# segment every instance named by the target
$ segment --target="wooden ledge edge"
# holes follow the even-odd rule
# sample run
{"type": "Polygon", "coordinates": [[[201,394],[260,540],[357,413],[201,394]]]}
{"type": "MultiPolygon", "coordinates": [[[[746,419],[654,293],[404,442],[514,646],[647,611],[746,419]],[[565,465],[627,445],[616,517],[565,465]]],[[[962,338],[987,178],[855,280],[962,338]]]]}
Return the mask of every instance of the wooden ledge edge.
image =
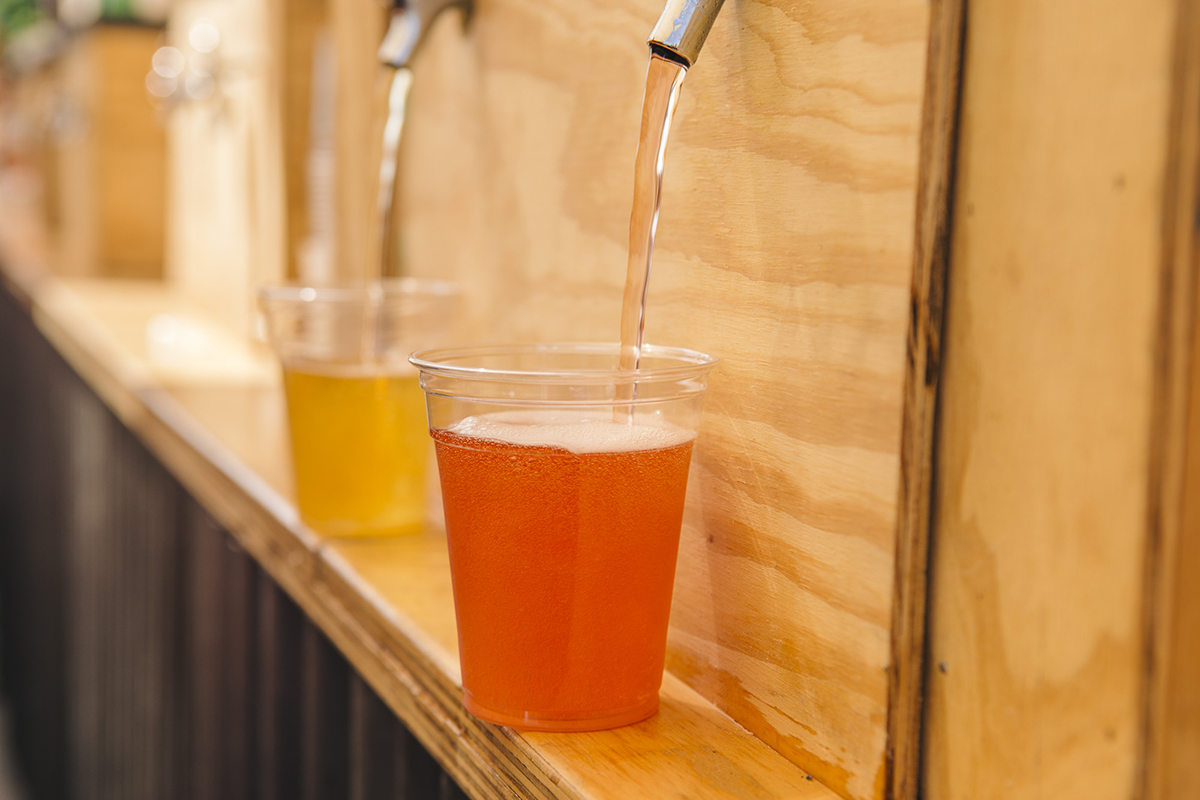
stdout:
{"type": "Polygon", "coordinates": [[[642,796],[801,798],[808,800],[837,800],[837,795],[783,757],[670,674],[665,675],[661,714],[640,725],[594,734],[525,734],[477,720],[464,710],[458,676],[446,670],[446,657],[402,611],[362,588],[362,579],[331,547],[299,524],[295,508],[228,450],[151,378],[150,373],[88,314],[85,302],[53,278],[39,281],[29,309],[38,328],[73,369],[170,472],[290,596],[339,649],[373,689],[469,795],[475,798],[542,798],[552,800],[642,796]]]}

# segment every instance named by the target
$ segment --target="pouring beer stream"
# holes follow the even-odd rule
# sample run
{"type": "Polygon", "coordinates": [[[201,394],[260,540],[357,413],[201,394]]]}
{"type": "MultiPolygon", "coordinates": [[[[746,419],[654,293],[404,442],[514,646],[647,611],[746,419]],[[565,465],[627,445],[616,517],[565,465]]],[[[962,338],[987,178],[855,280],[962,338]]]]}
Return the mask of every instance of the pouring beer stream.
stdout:
{"type": "MultiPolygon", "coordinates": [[[[643,344],[646,299],[661,201],[665,156],[671,125],[685,74],[696,61],[724,0],[670,0],[648,39],[650,54],[635,169],[634,194],[630,223],[627,273],[621,314],[619,367],[623,372],[639,369],[643,344]]],[[[637,394],[636,383],[618,385],[619,399],[634,400],[637,394]]],[[[631,406],[616,413],[632,423],[633,411],[631,406]]]]}
{"type": "Polygon", "coordinates": [[[438,16],[449,8],[458,7],[463,10],[464,22],[473,9],[472,0],[394,0],[389,25],[376,55],[382,65],[389,69],[386,114],[382,138],[377,185],[375,223],[370,239],[373,247],[370,257],[374,273],[367,282],[367,300],[363,323],[363,352],[365,360],[378,361],[378,306],[383,296],[381,280],[389,274],[389,265],[400,262],[394,252],[398,240],[393,211],[395,201],[399,159],[399,149],[404,127],[408,99],[413,81],[413,73],[409,65],[438,16]]]}
{"type": "Polygon", "coordinates": [[[457,622],[464,705],[471,714],[494,723],[529,731],[602,731],[642,721],[659,710],[674,578],[692,450],[707,376],[717,359],[694,351],[642,345],[644,305],[661,190],[666,141],[682,81],[710,27],[721,0],[683,0],[670,5],[653,33],[638,153],[620,351],[609,345],[488,345],[430,350],[413,354],[409,361],[419,368],[439,464],[457,622]]]}

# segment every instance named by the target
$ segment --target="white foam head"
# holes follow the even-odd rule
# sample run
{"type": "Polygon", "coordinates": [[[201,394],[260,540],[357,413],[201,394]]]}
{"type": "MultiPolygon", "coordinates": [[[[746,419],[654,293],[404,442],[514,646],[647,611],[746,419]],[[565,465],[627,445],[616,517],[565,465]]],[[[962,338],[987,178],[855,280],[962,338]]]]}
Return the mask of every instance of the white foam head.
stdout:
{"type": "Polygon", "coordinates": [[[599,412],[591,415],[574,413],[531,411],[518,411],[467,417],[448,429],[453,433],[519,445],[560,447],[576,454],[626,452],[661,449],[680,445],[695,438],[695,432],[656,420],[647,421],[639,420],[632,424],[614,422],[609,411],[607,420],[599,412]]]}

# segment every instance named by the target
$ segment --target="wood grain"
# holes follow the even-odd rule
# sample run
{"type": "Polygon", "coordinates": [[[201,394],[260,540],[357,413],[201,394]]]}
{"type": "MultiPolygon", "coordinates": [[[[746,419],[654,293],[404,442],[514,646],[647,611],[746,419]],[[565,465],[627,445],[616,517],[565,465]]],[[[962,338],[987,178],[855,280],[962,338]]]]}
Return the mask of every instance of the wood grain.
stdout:
{"type": "Polygon", "coordinates": [[[964,15],[962,0],[942,0],[932,3],[923,124],[906,375],[892,629],[892,663],[889,682],[888,744],[888,787],[892,798],[914,798],[918,796],[924,667],[927,579],[934,482],[934,441],[942,343],[945,290],[950,241],[953,170],[956,147],[964,15]]]}
{"type": "Polygon", "coordinates": [[[436,532],[396,541],[324,542],[300,525],[290,495],[283,409],[277,384],[189,382],[179,375],[169,384],[159,384],[138,349],[143,341],[135,325],[105,324],[144,313],[146,298],[134,292],[123,314],[113,288],[88,282],[44,284],[35,301],[35,321],[66,359],[222,527],[276,581],[471,797],[629,798],[652,792],[661,797],[834,799],[832,791],[774,751],[672,675],[665,676],[662,711],[654,720],[617,731],[568,737],[524,735],[477,721],[464,710],[458,671],[453,607],[444,539],[436,532]]]}
{"type": "MultiPolygon", "coordinates": [[[[899,537],[902,446],[926,435],[901,428],[913,364],[906,355],[919,221],[937,199],[917,201],[932,12],[922,0],[840,0],[816,5],[754,0],[726,8],[684,88],[668,165],[648,323],[650,341],[698,347],[726,359],[713,382],[693,466],[667,662],[672,673],[793,765],[851,800],[886,795],[889,737],[912,737],[914,714],[888,728],[902,690],[890,688],[919,645],[917,598],[895,580],[912,576],[908,526],[899,537]],[[896,616],[897,590],[909,605],[896,616]]],[[[465,36],[452,16],[441,20],[418,60],[401,176],[403,255],[410,273],[455,278],[464,287],[463,339],[613,339],[616,332],[639,105],[647,56],[644,39],[662,6],[654,0],[499,0],[481,5],[465,36]]],[[[211,306],[251,276],[254,236],[275,236],[249,199],[272,185],[257,177],[228,204],[211,202],[227,189],[216,166],[234,164],[231,174],[257,176],[255,142],[271,140],[249,101],[265,97],[251,81],[229,96],[221,134],[201,137],[213,109],[177,111],[177,167],[190,170],[194,197],[176,195],[173,213],[192,239],[175,241],[172,251],[195,279],[188,290],[211,306]]],[[[301,540],[263,538],[264,513],[222,494],[244,482],[256,504],[284,515],[283,483],[230,433],[222,447],[211,442],[241,404],[176,382],[166,392],[144,390],[129,415],[167,448],[172,430],[186,437],[195,453],[163,455],[181,475],[215,463],[226,477],[204,485],[220,517],[288,591],[304,595],[303,577],[322,563],[301,540]],[[226,409],[196,424],[204,406],[226,409]]],[[[339,259],[346,274],[361,274],[366,237],[355,227],[369,219],[371,118],[382,12],[375,0],[333,0],[330,11],[339,53],[339,259]]],[[[381,688],[366,675],[385,700],[433,742],[441,714],[381,688]]],[[[356,614],[343,618],[314,601],[304,609],[333,631],[362,624],[356,614]]],[[[353,660],[362,637],[329,634],[353,660]]],[[[330,608],[343,608],[364,585],[345,576],[351,587],[330,608]]],[[[251,40],[260,20],[250,3],[243,28],[251,40]]],[[[246,310],[227,301],[211,312],[235,317],[246,310]]],[[[447,688],[435,708],[458,708],[447,688]]],[[[531,769],[517,758],[513,781],[531,769]]],[[[434,751],[453,759],[449,739],[434,751]]],[[[925,471],[905,491],[918,495],[925,471]]]]}
{"type": "MultiPolygon", "coordinates": [[[[693,464],[670,634],[668,669],[780,753],[849,799],[885,794],[902,422],[930,8],[925,2],[750,2],[727,5],[684,87],[669,149],[647,323],[648,341],[695,347],[725,359],[714,376],[693,464]]],[[[638,122],[647,58],[644,40],[662,6],[656,1],[499,0],[480,4],[465,36],[454,21],[442,20],[418,58],[401,168],[404,256],[411,273],[453,278],[464,288],[464,340],[613,340],[617,332],[638,122]]]]}
{"type": "Polygon", "coordinates": [[[982,0],[969,5],[940,407],[923,791],[930,800],[1058,797],[1097,800],[1135,797],[1142,736],[1143,596],[1150,499],[1151,440],[1162,273],[1161,264],[1175,5],[1171,0],[1044,3],[982,0]]]}
{"type": "Polygon", "coordinates": [[[1163,197],[1162,251],[1154,417],[1152,429],[1148,553],[1144,596],[1146,643],[1145,749],[1142,762],[1140,794],[1149,800],[1179,800],[1200,795],[1200,686],[1194,678],[1200,653],[1200,587],[1192,577],[1200,567],[1200,320],[1197,316],[1200,260],[1200,242],[1196,225],[1200,208],[1200,122],[1194,112],[1200,102],[1200,6],[1193,2],[1177,2],[1176,7],[1174,54],[1171,77],[1172,106],[1167,133],[1167,158],[1163,197]]]}

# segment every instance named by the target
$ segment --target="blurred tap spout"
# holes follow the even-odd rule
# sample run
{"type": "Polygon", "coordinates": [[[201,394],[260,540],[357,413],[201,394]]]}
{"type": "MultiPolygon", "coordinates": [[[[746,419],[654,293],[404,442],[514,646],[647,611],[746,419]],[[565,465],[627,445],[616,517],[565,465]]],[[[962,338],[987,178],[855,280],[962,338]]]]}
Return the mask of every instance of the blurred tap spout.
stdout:
{"type": "Polygon", "coordinates": [[[406,67],[426,36],[436,18],[445,10],[454,7],[462,8],[465,20],[469,16],[473,5],[472,0],[396,0],[392,5],[391,21],[378,52],[380,62],[397,69],[406,67]]]}

